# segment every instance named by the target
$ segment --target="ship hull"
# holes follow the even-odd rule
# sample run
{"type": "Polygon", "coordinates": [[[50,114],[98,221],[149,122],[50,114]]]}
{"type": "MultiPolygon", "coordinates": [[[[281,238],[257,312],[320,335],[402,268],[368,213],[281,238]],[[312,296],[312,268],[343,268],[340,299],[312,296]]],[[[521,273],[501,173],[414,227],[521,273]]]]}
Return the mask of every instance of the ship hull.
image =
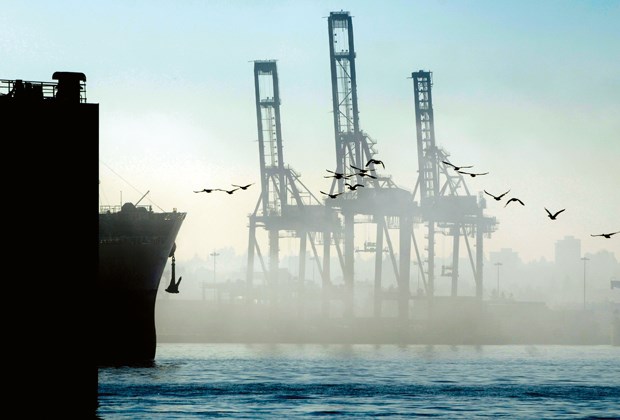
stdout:
{"type": "Polygon", "coordinates": [[[185,215],[184,213],[156,213],[141,211],[132,206],[125,205],[122,212],[109,214],[100,214],[99,225],[99,265],[98,269],[96,318],[97,330],[95,346],[97,365],[141,365],[154,363],[157,340],[155,322],[155,304],[161,278],[168,259],[172,256],[176,247],[175,240],[185,215]]]}
{"type": "Polygon", "coordinates": [[[155,359],[157,338],[154,318],[154,310],[157,291],[119,290],[104,290],[99,293],[98,321],[97,347],[97,365],[151,365],[155,359]]]}

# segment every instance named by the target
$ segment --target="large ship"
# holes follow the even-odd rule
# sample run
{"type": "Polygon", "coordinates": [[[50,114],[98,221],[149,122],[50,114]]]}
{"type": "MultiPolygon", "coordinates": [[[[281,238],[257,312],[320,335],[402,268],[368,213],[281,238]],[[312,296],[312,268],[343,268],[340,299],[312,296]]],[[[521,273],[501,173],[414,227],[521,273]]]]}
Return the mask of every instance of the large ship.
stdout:
{"type": "MultiPolygon", "coordinates": [[[[155,306],[157,293],[162,275],[168,259],[171,258],[174,265],[175,240],[186,214],[174,210],[170,212],[154,212],[150,206],[135,205],[129,202],[119,206],[101,206],[99,217],[99,264],[98,268],[96,320],[98,325],[95,345],[97,353],[97,364],[102,365],[150,364],[154,361],[156,349],[155,306]]],[[[173,265],[171,284],[176,282],[173,265]]]]}
{"type": "MultiPolygon", "coordinates": [[[[98,249],[98,263],[93,261],[96,272],[90,282],[84,282],[86,274],[80,267],[81,261],[89,260],[82,251],[87,247],[83,242],[75,242],[76,235],[68,233],[67,224],[82,232],[87,230],[87,225],[78,221],[85,214],[74,206],[70,212],[62,211],[54,223],[49,216],[44,228],[47,238],[60,238],[72,244],[70,249],[80,249],[80,262],[71,264],[66,284],[72,284],[79,294],[76,302],[86,302],[87,310],[94,314],[94,328],[83,323],[85,312],[79,311],[71,313],[71,319],[81,320],[79,339],[86,344],[89,335],[94,339],[93,352],[97,365],[153,363],[155,357],[156,339],[154,319],[155,299],[166,263],[170,257],[174,268],[175,240],[186,214],[174,210],[170,212],[154,212],[149,206],[140,206],[139,202],[99,208],[98,224],[99,238],[98,249]],[[87,295],[88,285],[94,285],[94,295],[87,295]],[[91,306],[88,296],[94,296],[95,304],[91,306]],[[75,216],[69,224],[67,215],[75,216]]],[[[99,104],[87,102],[85,73],[58,71],[52,74],[53,82],[16,79],[0,79],[0,112],[15,140],[26,146],[30,152],[39,156],[52,157],[64,156],[69,162],[64,165],[54,164],[53,183],[68,189],[91,170],[96,183],[99,136],[99,104]]],[[[70,190],[83,203],[85,196],[81,188],[70,190]]],[[[58,195],[52,191],[55,207],[60,207],[58,195]]],[[[94,211],[86,210],[95,217],[94,211]]]]}

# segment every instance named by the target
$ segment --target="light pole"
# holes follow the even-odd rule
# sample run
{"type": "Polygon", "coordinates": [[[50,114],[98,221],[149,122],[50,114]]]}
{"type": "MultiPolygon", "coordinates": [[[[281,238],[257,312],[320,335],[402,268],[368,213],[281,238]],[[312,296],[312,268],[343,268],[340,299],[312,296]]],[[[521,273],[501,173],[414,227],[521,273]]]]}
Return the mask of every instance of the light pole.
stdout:
{"type": "Polygon", "coordinates": [[[500,276],[500,266],[504,265],[500,262],[498,262],[493,265],[497,266],[497,297],[499,300],[500,296],[499,282],[500,276]]]}
{"type": "Polygon", "coordinates": [[[216,281],[216,257],[220,255],[220,254],[215,252],[215,249],[213,252],[209,254],[209,255],[213,257],[214,261],[213,262],[213,282],[215,285],[216,281]]]}
{"type": "Polygon", "coordinates": [[[581,259],[583,262],[583,308],[585,312],[586,302],[586,261],[588,261],[590,259],[586,257],[582,257],[581,259]]]}

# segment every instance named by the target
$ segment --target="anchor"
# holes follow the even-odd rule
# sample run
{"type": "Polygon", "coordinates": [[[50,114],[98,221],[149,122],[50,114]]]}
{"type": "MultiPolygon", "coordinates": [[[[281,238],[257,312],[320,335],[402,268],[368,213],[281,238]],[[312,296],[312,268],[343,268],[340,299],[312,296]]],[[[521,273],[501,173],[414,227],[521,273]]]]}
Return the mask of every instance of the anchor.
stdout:
{"type": "Polygon", "coordinates": [[[182,278],[182,275],[175,284],[175,261],[174,250],[176,247],[176,243],[171,253],[172,260],[171,267],[171,272],[172,272],[169,286],[164,290],[167,291],[165,292],[178,294],[179,293],[179,289],[178,288],[182,278]]]}

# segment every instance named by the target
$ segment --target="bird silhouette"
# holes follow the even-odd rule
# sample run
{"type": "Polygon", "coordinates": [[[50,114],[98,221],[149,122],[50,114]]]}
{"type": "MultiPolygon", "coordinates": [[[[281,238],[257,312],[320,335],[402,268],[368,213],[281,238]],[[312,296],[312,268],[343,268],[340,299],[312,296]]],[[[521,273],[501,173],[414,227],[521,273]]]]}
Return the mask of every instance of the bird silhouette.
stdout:
{"type": "Polygon", "coordinates": [[[366,165],[364,166],[368,167],[371,163],[374,164],[381,164],[385,169],[385,167],[384,163],[380,160],[379,160],[372,158],[366,163],[366,165]]]}
{"type": "Polygon", "coordinates": [[[556,220],[556,217],[566,209],[564,209],[560,210],[553,214],[546,208],[545,207],[546,213],[547,211],[548,217],[552,220],[556,220]]]}
{"type": "Polygon", "coordinates": [[[240,188],[234,188],[236,189],[228,190],[221,189],[219,190],[227,193],[229,194],[229,195],[234,193],[235,191],[239,189],[240,188]]]}
{"type": "Polygon", "coordinates": [[[326,170],[326,171],[331,173],[335,175],[324,176],[324,178],[328,178],[332,177],[338,179],[343,179],[350,178],[354,174],[346,175],[344,173],[340,173],[329,170],[326,170]]]}
{"type": "Polygon", "coordinates": [[[220,189],[202,189],[204,190],[194,191],[195,193],[199,193],[203,192],[210,193],[214,191],[220,191],[220,189]]]}
{"type": "Polygon", "coordinates": [[[175,293],[175,294],[179,293],[179,285],[182,279],[182,275],[175,284],[175,280],[172,277],[169,285],[165,290],[166,292],[171,293],[175,293]]]}
{"type": "Polygon", "coordinates": [[[505,207],[510,203],[514,201],[520,203],[523,207],[524,205],[524,203],[519,199],[514,197],[512,198],[511,198],[506,202],[505,207]]]}
{"type": "Polygon", "coordinates": [[[609,233],[595,234],[591,234],[592,237],[596,237],[599,236],[604,237],[608,239],[612,236],[618,233],[620,233],[620,231],[616,232],[609,233]]]}
{"type": "Polygon", "coordinates": [[[480,173],[473,173],[457,170],[460,174],[464,174],[469,175],[472,177],[475,177],[481,175],[485,175],[489,173],[490,172],[480,173]]]}
{"type": "Polygon", "coordinates": [[[237,187],[243,190],[248,190],[246,189],[255,183],[251,183],[243,186],[232,184],[231,185],[235,187],[237,187]]]}
{"type": "Polygon", "coordinates": [[[338,196],[344,193],[333,193],[333,194],[322,192],[324,191],[319,191],[323,194],[328,196],[333,199],[334,199],[338,196]]]}
{"type": "Polygon", "coordinates": [[[363,177],[368,177],[373,179],[377,179],[377,176],[364,172],[354,174],[363,177]]]}
{"type": "Polygon", "coordinates": [[[347,185],[350,191],[351,190],[355,190],[359,187],[364,187],[364,185],[362,184],[357,183],[354,185],[348,184],[350,183],[345,183],[345,185],[347,185]]]}
{"type": "Polygon", "coordinates": [[[359,168],[353,165],[350,165],[350,167],[356,170],[361,173],[367,173],[369,171],[375,171],[375,169],[373,168],[365,169],[359,168]]]}
{"type": "Polygon", "coordinates": [[[502,197],[506,195],[511,190],[506,191],[505,193],[501,194],[498,196],[496,196],[490,193],[485,190],[483,191],[488,195],[492,197],[497,201],[500,201],[502,197]]]}
{"type": "Polygon", "coordinates": [[[447,161],[442,161],[443,163],[448,165],[452,167],[453,167],[454,170],[459,171],[461,169],[467,168],[471,168],[474,166],[457,166],[447,161]]]}

